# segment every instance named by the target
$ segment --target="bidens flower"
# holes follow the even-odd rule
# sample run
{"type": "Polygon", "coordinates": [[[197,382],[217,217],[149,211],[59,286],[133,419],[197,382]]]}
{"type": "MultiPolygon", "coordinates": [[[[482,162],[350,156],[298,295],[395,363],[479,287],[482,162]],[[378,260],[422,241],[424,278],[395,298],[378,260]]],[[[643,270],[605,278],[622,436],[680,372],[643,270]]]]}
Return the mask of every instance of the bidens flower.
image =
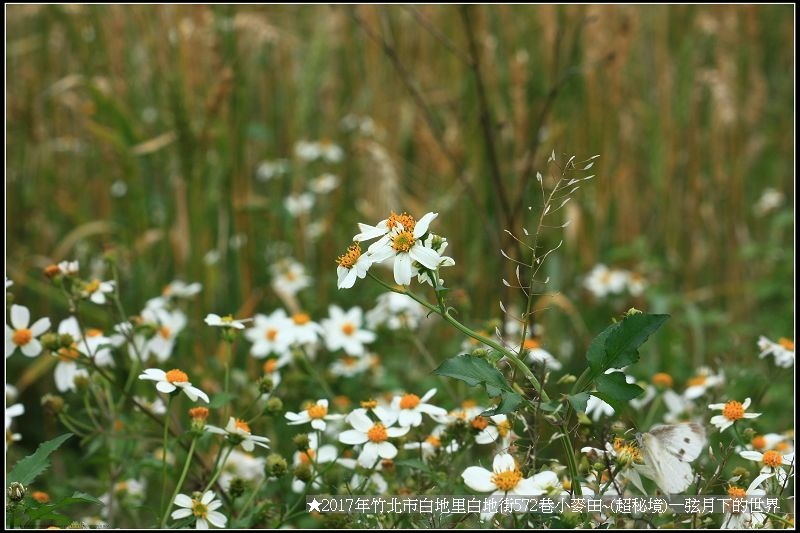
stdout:
{"type": "Polygon", "coordinates": [[[213,327],[218,327],[240,329],[245,329],[244,320],[239,320],[233,319],[232,315],[220,316],[209,312],[205,319],[206,324],[213,327]]]}
{"type": "Polygon", "coordinates": [[[340,420],[344,415],[334,414],[328,414],[328,399],[320,399],[315,403],[310,405],[303,411],[299,413],[289,412],[285,413],[285,418],[289,421],[288,425],[298,425],[310,422],[312,428],[323,432],[327,428],[326,420],[340,420]]]}
{"type": "Polygon", "coordinates": [[[747,413],[746,411],[751,403],[751,399],[747,398],[743,403],[733,400],[726,403],[710,404],[708,407],[713,410],[722,410],[722,415],[717,415],[711,418],[710,422],[722,431],[734,424],[738,420],[743,419],[751,419],[760,416],[760,413],[747,413]]]}
{"type": "Polygon", "coordinates": [[[357,242],[348,247],[345,253],[338,257],[337,262],[337,286],[339,289],[352,287],[357,279],[364,279],[372,263],[371,258],[368,254],[362,254],[360,246],[357,242]]]}
{"type": "Polygon", "coordinates": [[[50,319],[46,317],[41,318],[29,326],[30,322],[30,312],[26,307],[16,304],[11,306],[10,313],[11,328],[6,324],[6,331],[5,354],[6,358],[10,357],[18,347],[25,356],[34,357],[40,354],[42,350],[41,344],[37,338],[46,332],[51,326],[50,319]]]}
{"type": "Polygon", "coordinates": [[[203,391],[192,386],[186,373],[178,369],[173,369],[167,372],[159,369],[152,368],[144,370],[138,379],[156,381],[156,389],[161,392],[168,394],[180,389],[194,402],[199,398],[203,399],[206,403],[210,403],[208,396],[203,391]]]}
{"type": "Polygon", "coordinates": [[[423,244],[423,237],[427,234],[430,223],[437,217],[439,213],[427,213],[417,222],[408,214],[397,215],[393,213],[391,217],[374,227],[359,224],[363,232],[353,238],[357,241],[366,240],[380,236],[379,240],[374,243],[369,247],[368,252],[372,257],[373,263],[379,263],[384,261],[393,260],[393,266],[395,282],[401,285],[409,285],[415,272],[414,265],[415,261],[429,270],[436,270],[439,266],[441,257],[439,253],[423,244]],[[389,230],[385,233],[382,224],[389,230]]]}
{"type": "Polygon", "coordinates": [[[343,431],[339,436],[339,441],[345,444],[362,445],[361,453],[358,458],[358,463],[365,468],[371,468],[375,466],[379,459],[393,459],[398,453],[397,449],[388,439],[402,436],[409,432],[410,427],[391,427],[396,419],[393,413],[378,409],[372,410],[380,420],[374,423],[367,414],[366,409],[361,408],[355,410],[348,415],[346,420],[354,429],[343,431]]]}
{"type": "Polygon", "coordinates": [[[432,417],[440,417],[447,414],[447,410],[426,402],[436,394],[437,389],[433,388],[428,391],[422,398],[412,393],[405,394],[401,396],[395,396],[391,404],[391,409],[398,413],[398,422],[401,427],[417,427],[421,425],[422,421],[422,413],[425,413],[432,417]]]}
{"type": "Polygon", "coordinates": [[[769,355],[774,355],[775,363],[778,367],[788,368],[793,366],[795,357],[793,340],[782,338],[776,343],[761,335],[758,341],[758,346],[761,351],[760,357],[763,358],[769,355]]]}
{"type": "Polygon", "coordinates": [[[174,504],[181,508],[171,513],[171,517],[176,520],[192,516],[196,518],[196,529],[209,529],[209,524],[219,528],[224,528],[227,523],[227,518],[221,513],[215,510],[222,506],[222,502],[216,499],[216,495],[213,491],[209,490],[200,497],[198,492],[193,498],[184,494],[179,494],[175,497],[174,504]]]}
{"type": "Polygon", "coordinates": [[[741,451],[739,455],[743,458],[760,463],[762,466],[760,473],[769,476],[775,475],[781,485],[786,481],[787,473],[780,466],[792,466],[794,462],[794,452],[783,454],[776,450],[768,450],[763,453],[756,451],[741,451]]]}
{"type": "Polygon", "coordinates": [[[264,448],[268,448],[269,439],[266,437],[256,436],[252,435],[248,424],[242,420],[230,417],[228,423],[224,429],[210,425],[205,425],[205,430],[212,433],[225,435],[234,445],[241,444],[242,448],[247,452],[252,452],[256,444],[264,448]]]}
{"type": "Polygon", "coordinates": [[[345,312],[339,307],[335,305],[329,305],[329,318],[321,320],[321,325],[324,331],[324,335],[327,348],[331,351],[342,349],[350,356],[363,356],[366,352],[364,345],[375,341],[376,337],[374,332],[362,329],[362,310],[358,307],[354,307],[345,312]]]}
{"type": "Polygon", "coordinates": [[[93,279],[84,286],[83,291],[83,296],[89,298],[94,304],[103,305],[108,301],[106,295],[114,292],[114,281],[103,282],[98,279],[93,279]]]}

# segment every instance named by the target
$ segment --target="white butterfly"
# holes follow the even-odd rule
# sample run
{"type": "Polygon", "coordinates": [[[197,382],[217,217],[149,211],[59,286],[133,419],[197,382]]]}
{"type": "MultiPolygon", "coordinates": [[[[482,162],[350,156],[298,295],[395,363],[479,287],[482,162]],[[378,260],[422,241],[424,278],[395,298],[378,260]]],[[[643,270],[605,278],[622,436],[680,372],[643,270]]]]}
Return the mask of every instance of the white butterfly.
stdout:
{"type": "Polygon", "coordinates": [[[704,448],[706,441],[705,429],[699,424],[695,423],[682,423],[678,424],[654,426],[649,432],[637,435],[645,464],[637,468],[641,474],[652,479],[665,494],[679,494],[686,490],[693,481],[693,473],[690,463],[698,457],[704,448]]]}

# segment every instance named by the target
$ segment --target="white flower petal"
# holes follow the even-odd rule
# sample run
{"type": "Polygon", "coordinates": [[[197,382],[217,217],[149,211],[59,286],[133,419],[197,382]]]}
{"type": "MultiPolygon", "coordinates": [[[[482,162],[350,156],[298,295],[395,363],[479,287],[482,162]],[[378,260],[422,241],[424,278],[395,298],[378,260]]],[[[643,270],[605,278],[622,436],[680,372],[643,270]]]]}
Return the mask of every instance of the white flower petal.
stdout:
{"type": "Polygon", "coordinates": [[[14,304],[11,308],[10,313],[10,318],[11,324],[15,330],[23,329],[27,329],[30,319],[30,312],[26,307],[14,304]]]}
{"type": "Polygon", "coordinates": [[[496,485],[491,481],[492,479],[493,473],[483,467],[471,466],[466,469],[462,474],[462,478],[467,486],[471,489],[480,492],[490,492],[497,489],[496,485]]]}

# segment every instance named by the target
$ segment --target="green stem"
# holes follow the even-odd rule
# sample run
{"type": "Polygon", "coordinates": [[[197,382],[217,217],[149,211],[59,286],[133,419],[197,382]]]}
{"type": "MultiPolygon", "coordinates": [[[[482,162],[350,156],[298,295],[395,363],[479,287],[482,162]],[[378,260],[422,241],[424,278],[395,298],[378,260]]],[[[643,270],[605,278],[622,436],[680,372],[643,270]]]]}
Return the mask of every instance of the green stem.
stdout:
{"type": "Polygon", "coordinates": [[[740,446],[745,447],[744,441],[739,431],[739,429],[736,423],[734,421],[733,426],[734,430],[737,441],[740,446]]]}
{"type": "Polygon", "coordinates": [[[266,481],[268,476],[265,475],[261,480],[248,498],[245,502],[237,515],[237,519],[241,519],[241,518],[246,510],[252,503],[260,490],[266,481]]]}
{"type": "Polygon", "coordinates": [[[643,431],[650,428],[658,408],[662,402],[662,393],[658,392],[656,396],[653,400],[645,418],[645,421],[642,427],[643,431]]]}
{"type": "Polygon", "coordinates": [[[163,441],[162,454],[162,487],[160,508],[164,513],[164,501],[166,494],[167,470],[167,456],[169,431],[170,409],[173,398],[173,396],[169,394],[166,411],[164,417],[163,441]]]}
{"type": "Polygon", "coordinates": [[[227,450],[224,458],[221,462],[216,468],[211,480],[209,482],[203,491],[203,493],[209,490],[214,484],[218,478],[222,471],[227,460],[234,448],[234,446],[230,446],[227,450]]]}
{"type": "Polygon", "coordinates": [[[88,415],[90,420],[91,420],[95,427],[99,432],[103,431],[102,427],[97,419],[94,414],[88,399],[88,391],[84,391],[83,396],[83,403],[88,415]]]}
{"type": "Polygon", "coordinates": [[[561,440],[567,460],[567,465],[569,470],[571,481],[571,487],[573,490],[575,495],[579,497],[582,496],[582,488],[578,476],[578,471],[576,459],[569,435],[566,429],[566,423],[562,428],[560,440],[561,440]]]}
{"type": "Polygon", "coordinates": [[[419,303],[429,310],[438,314],[448,323],[466,335],[497,350],[510,360],[521,372],[528,380],[539,395],[542,400],[546,402],[550,401],[549,397],[543,389],[538,380],[530,369],[518,356],[497,342],[474,331],[461,323],[451,315],[448,308],[442,309],[431,304],[411,291],[390,286],[369,272],[367,274],[385,288],[393,292],[406,295],[419,303]]]}
{"type": "Polygon", "coordinates": [[[162,516],[159,528],[164,529],[166,524],[167,516],[169,515],[169,511],[175,500],[185,480],[194,451],[197,438],[195,436],[192,440],[184,466],[183,470],[172,495],[162,516]]]}
{"type": "Polygon", "coordinates": [[[319,384],[326,394],[332,402],[335,397],[334,392],[319,373],[308,357],[304,348],[301,348],[300,352],[302,355],[302,360],[308,371],[312,376],[319,384]]]}

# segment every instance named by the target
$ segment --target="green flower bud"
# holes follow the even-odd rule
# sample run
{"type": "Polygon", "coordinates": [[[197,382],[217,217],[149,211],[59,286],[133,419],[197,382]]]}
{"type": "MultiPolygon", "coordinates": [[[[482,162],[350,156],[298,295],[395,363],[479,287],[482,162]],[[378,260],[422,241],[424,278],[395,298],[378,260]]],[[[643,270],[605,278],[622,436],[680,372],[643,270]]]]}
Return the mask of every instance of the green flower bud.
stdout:
{"type": "Polygon", "coordinates": [[[42,397],[41,402],[42,406],[46,412],[52,415],[57,415],[63,410],[64,406],[64,400],[61,396],[49,394],[47,394],[42,397]]]}
{"type": "Polygon", "coordinates": [[[62,334],[59,336],[59,340],[61,347],[68,348],[72,346],[75,342],[75,339],[69,334],[62,334]]]}
{"type": "Polygon", "coordinates": [[[272,397],[266,402],[265,411],[270,414],[280,414],[283,410],[283,403],[281,399],[277,397],[272,397]]]}
{"type": "Polygon", "coordinates": [[[19,502],[23,500],[26,493],[26,489],[21,483],[17,482],[12,482],[8,487],[7,492],[9,499],[13,502],[19,502]]]}
{"type": "Polygon", "coordinates": [[[57,351],[61,346],[59,337],[56,333],[48,332],[40,337],[40,341],[44,349],[53,352],[57,351]]]}
{"type": "Polygon", "coordinates": [[[297,448],[298,451],[304,452],[310,447],[308,434],[302,433],[297,435],[293,438],[293,442],[297,448]]]}
{"type": "Polygon", "coordinates": [[[268,477],[280,477],[284,475],[288,472],[288,464],[285,458],[277,454],[274,453],[269,455],[266,459],[265,472],[268,477]]]}
{"type": "Polygon", "coordinates": [[[268,376],[263,376],[259,381],[259,390],[261,394],[269,394],[274,388],[274,384],[272,379],[268,376]]]}
{"type": "Polygon", "coordinates": [[[307,464],[302,463],[293,469],[293,475],[299,480],[305,483],[309,482],[312,478],[311,466],[307,464]]]}
{"type": "Polygon", "coordinates": [[[240,497],[244,492],[246,487],[245,482],[242,478],[238,477],[234,477],[230,482],[228,492],[230,496],[234,499],[240,497]]]}

